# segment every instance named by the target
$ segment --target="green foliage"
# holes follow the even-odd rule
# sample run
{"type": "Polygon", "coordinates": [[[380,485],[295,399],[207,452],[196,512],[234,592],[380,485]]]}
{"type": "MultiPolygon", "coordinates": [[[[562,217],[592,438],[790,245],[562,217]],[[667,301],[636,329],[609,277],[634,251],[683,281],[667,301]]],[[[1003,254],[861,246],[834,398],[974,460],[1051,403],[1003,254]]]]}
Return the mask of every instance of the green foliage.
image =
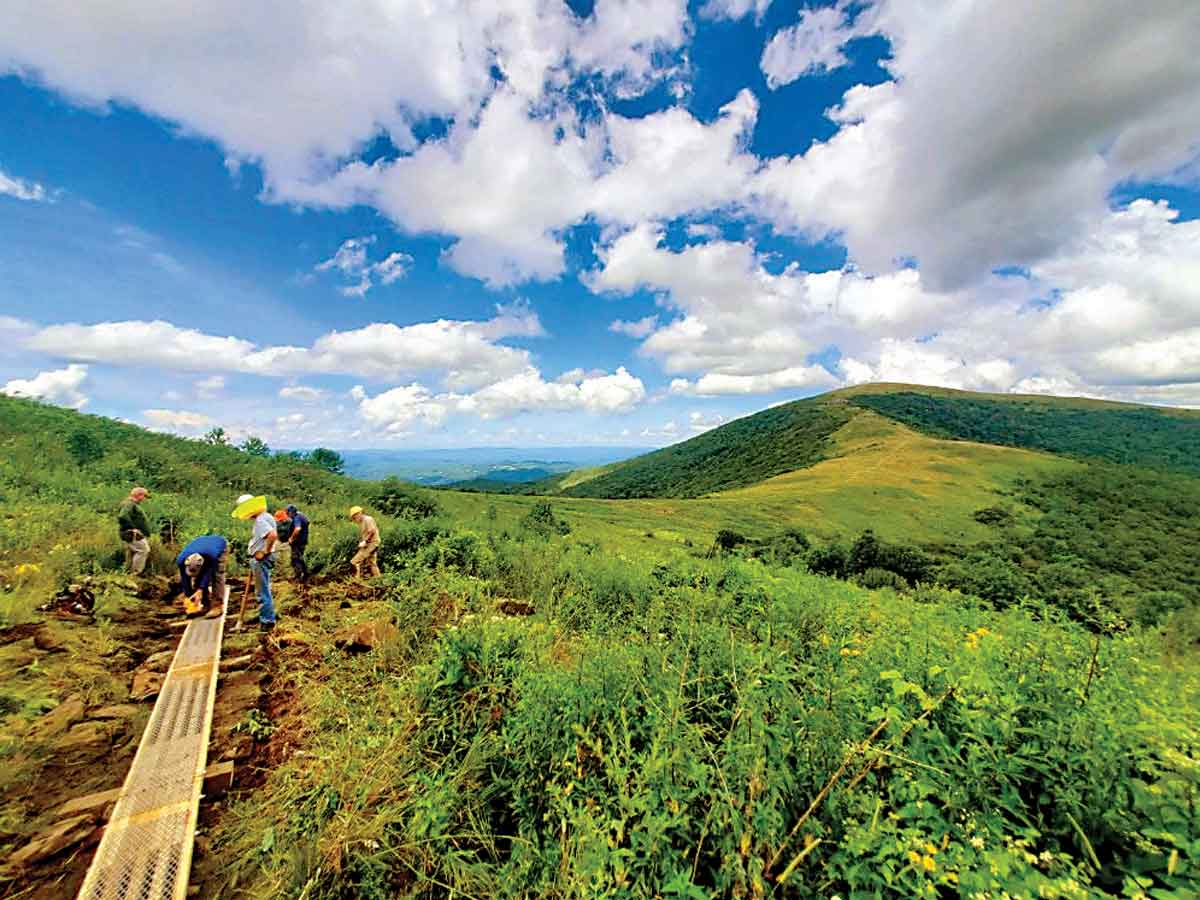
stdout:
{"type": "Polygon", "coordinates": [[[338,475],[343,474],[345,466],[343,458],[335,451],[327,448],[319,447],[309,452],[305,457],[305,461],[313,466],[338,475]]]}
{"type": "Polygon", "coordinates": [[[215,446],[229,446],[230,442],[224,428],[219,426],[213,428],[204,434],[201,439],[204,443],[215,446]]]}
{"type": "Polygon", "coordinates": [[[811,547],[807,535],[799,528],[789,528],[777,534],[756,543],[751,552],[751,556],[778,565],[786,565],[804,564],[811,547]]]}
{"type": "Polygon", "coordinates": [[[241,450],[249,455],[257,457],[269,457],[271,453],[270,449],[266,443],[259,437],[251,435],[246,438],[240,446],[241,450]]]}
{"type": "Polygon", "coordinates": [[[89,431],[80,429],[71,432],[66,441],[66,448],[72,459],[81,467],[97,461],[103,457],[104,453],[103,446],[96,436],[89,431]]]}
{"type": "Polygon", "coordinates": [[[554,534],[564,535],[569,533],[571,529],[568,523],[556,516],[553,505],[548,501],[542,500],[533,504],[521,523],[524,528],[543,536],[554,534]]]}
{"type": "Polygon", "coordinates": [[[242,720],[235,724],[233,728],[233,733],[244,732],[256,741],[265,741],[274,733],[275,727],[266,714],[259,709],[253,708],[248,710],[242,720]]]}
{"type": "Polygon", "coordinates": [[[849,572],[849,553],[843,545],[833,543],[828,545],[815,547],[809,552],[807,561],[809,569],[816,574],[839,578],[845,578],[849,572]]]}
{"type": "Polygon", "coordinates": [[[749,485],[773,476],[815,464],[825,456],[828,437],[848,420],[851,413],[846,408],[799,400],[742,418],[676,445],[614,465],[605,472],[561,491],[566,496],[618,498],[649,497],[697,497],[713,492],[749,485]]]}
{"type": "Polygon", "coordinates": [[[856,582],[865,588],[872,589],[890,588],[896,590],[907,590],[909,586],[908,582],[901,576],[894,572],[884,568],[876,567],[869,567],[855,578],[856,582]]]}
{"type": "Polygon", "coordinates": [[[1041,450],[1069,456],[1172,470],[1200,476],[1200,419],[1192,412],[1112,405],[1085,405],[1054,399],[994,400],[976,397],[942,396],[911,391],[853,396],[850,402],[936,436],[1041,450]]]}
{"type": "Polygon", "coordinates": [[[724,528],[717,531],[713,544],[714,548],[726,552],[732,551],[739,546],[746,544],[748,540],[745,535],[731,529],[724,528]]]}
{"type": "Polygon", "coordinates": [[[1004,526],[1013,523],[1013,516],[1010,510],[1000,507],[993,506],[979,509],[972,514],[972,518],[981,524],[992,526],[1004,526]]]}
{"type": "Polygon", "coordinates": [[[1023,571],[1011,561],[1003,556],[989,550],[977,550],[960,559],[956,559],[939,568],[936,576],[938,583],[984,599],[1000,607],[1007,607],[1033,592],[1033,584],[1023,571]]]}
{"type": "MultiPolygon", "coordinates": [[[[579,897],[928,896],[1188,896],[1200,889],[1196,765],[1200,744],[1197,672],[1158,663],[1153,634],[1097,636],[1040,608],[985,612],[927,588],[920,602],[734,558],[710,561],[678,556],[651,567],[571,539],[558,546],[496,538],[471,581],[430,571],[395,584],[395,604],[409,630],[401,642],[412,661],[381,678],[368,663],[339,662],[312,675],[305,752],[269,775],[266,788],[232,809],[214,836],[225,857],[240,860],[246,889],[292,883],[314,898],[393,896],[399,883],[413,896],[579,897]],[[473,612],[438,632],[431,627],[432,599],[441,590],[457,591],[473,612]],[[492,592],[535,600],[540,613],[530,620],[487,615],[486,599],[492,592]],[[511,565],[525,569],[526,594],[507,573],[511,565]]],[[[868,579],[897,577],[886,570],[868,570],[868,579]]]]}
{"type": "Polygon", "coordinates": [[[431,517],[440,514],[440,505],[432,495],[393,476],[382,480],[370,496],[370,502],[373,507],[384,513],[398,518],[414,520],[431,517]]]}

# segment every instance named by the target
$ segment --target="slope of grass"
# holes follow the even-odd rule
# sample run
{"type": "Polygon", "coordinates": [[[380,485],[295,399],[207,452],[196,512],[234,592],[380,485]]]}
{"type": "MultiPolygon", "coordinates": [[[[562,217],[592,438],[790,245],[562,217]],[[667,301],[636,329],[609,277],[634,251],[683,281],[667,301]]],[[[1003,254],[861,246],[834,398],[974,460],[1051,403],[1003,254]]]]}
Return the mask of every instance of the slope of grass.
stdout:
{"type": "MultiPolygon", "coordinates": [[[[1037,478],[1078,468],[1081,463],[1031,451],[931,438],[863,409],[829,437],[826,447],[830,457],[810,467],[771,478],[756,485],[692,499],[657,498],[617,500],[576,499],[569,496],[554,498],[555,510],[581,534],[600,540],[616,540],[650,554],[687,541],[706,549],[719,529],[730,529],[756,539],[790,527],[797,527],[822,540],[846,539],[870,527],[882,538],[910,543],[971,543],[988,538],[989,530],[971,517],[976,510],[999,503],[1010,503],[1017,513],[1034,516],[1036,511],[1019,503],[1012,494],[1017,478],[1037,478]]],[[[529,497],[466,494],[440,490],[437,497],[455,517],[471,518],[490,504],[505,527],[514,527],[533,501],[529,497]]]]}
{"type": "Polygon", "coordinates": [[[1120,404],[1086,404],[1049,398],[1013,398],[999,399],[984,395],[950,395],[911,390],[900,390],[893,392],[850,395],[849,403],[872,410],[932,435],[991,444],[1035,449],[1080,458],[1091,458],[1200,475],[1200,414],[1120,404]]]}
{"type": "Polygon", "coordinates": [[[718,495],[721,501],[745,503],[788,524],[823,523],[813,533],[836,531],[845,534],[871,528],[888,539],[912,542],[972,541],[986,537],[986,530],[971,518],[975,510],[1004,501],[1017,478],[1034,478],[1075,468],[1080,464],[1047,454],[971,442],[941,440],[924,435],[866,410],[832,435],[830,457],[806,469],[780,475],[752,486],[718,495]]]}
{"type": "Polygon", "coordinates": [[[827,455],[827,438],[851,417],[852,410],[806,401],[797,401],[762,411],[667,448],[614,465],[611,469],[561,489],[567,496],[609,498],[668,497],[688,498],[752,484],[777,474],[813,464],[827,455]]]}

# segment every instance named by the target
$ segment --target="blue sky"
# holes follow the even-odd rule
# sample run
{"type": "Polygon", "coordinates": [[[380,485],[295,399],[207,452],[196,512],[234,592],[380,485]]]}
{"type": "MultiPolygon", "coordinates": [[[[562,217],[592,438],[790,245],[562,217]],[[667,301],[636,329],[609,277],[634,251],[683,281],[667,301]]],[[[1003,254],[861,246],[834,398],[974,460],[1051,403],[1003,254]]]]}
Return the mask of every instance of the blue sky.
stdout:
{"type": "Polygon", "coordinates": [[[1200,26],[1188,2],[1165,2],[1136,15],[1117,1],[1065,3],[1054,21],[961,1],[955,15],[931,15],[922,0],[811,4],[765,0],[508,0],[434,14],[404,0],[356,0],[335,11],[216,2],[202,12],[170,0],[150,22],[133,9],[97,10],[55,0],[0,12],[0,390],[195,436],[218,424],[237,436],[260,434],[274,446],[663,445],[774,403],[864,381],[908,381],[981,390],[1072,394],[1200,406],[1200,26]]]}

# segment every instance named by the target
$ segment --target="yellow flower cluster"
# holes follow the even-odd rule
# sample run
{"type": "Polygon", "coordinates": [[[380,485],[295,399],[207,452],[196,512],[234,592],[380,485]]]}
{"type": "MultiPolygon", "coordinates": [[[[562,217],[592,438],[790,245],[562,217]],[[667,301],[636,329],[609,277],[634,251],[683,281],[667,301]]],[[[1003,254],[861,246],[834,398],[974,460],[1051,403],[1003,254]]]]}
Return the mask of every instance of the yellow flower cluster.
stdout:
{"type": "Polygon", "coordinates": [[[977,649],[981,640],[989,635],[998,641],[1001,637],[1001,634],[993,632],[985,626],[982,626],[966,635],[966,640],[967,648],[971,650],[977,649]]]}
{"type": "Polygon", "coordinates": [[[14,574],[20,576],[28,574],[32,574],[40,571],[40,565],[33,563],[23,563],[14,567],[14,574]]]}

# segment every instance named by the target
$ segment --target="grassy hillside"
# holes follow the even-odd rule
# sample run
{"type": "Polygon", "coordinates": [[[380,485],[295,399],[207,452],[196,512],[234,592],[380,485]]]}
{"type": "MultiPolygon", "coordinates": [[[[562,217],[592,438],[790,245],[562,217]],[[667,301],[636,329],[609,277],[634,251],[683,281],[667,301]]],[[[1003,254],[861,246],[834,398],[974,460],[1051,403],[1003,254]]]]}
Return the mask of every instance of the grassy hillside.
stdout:
{"type": "Polygon", "coordinates": [[[617,498],[658,497],[694,497],[756,483],[777,474],[811,465],[827,455],[827,438],[851,417],[850,410],[804,401],[798,401],[769,409],[723,426],[676,445],[614,465],[607,471],[560,489],[566,496],[617,498]]]}
{"type": "Polygon", "coordinates": [[[919,543],[948,541],[967,542],[984,538],[986,533],[972,517],[976,510],[1001,502],[1019,478],[1039,478],[1079,466],[1075,462],[1050,455],[971,442],[941,440],[924,435],[871,412],[863,411],[831,436],[828,458],[807,468],[777,476],[749,487],[723,493],[712,499],[752,506],[789,524],[826,523],[845,535],[871,528],[890,539],[919,543]]]}
{"type": "Polygon", "coordinates": [[[222,533],[239,546],[245,542],[245,525],[229,518],[235,496],[243,493],[266,494],[272,507],[294,501],[314,518],[315,552],[324,553],[338,537],[353,531],[343,512],[351,502],[361,501],[369,486],[286,457],[255,457],[236,449],[150,432],[135,426],[21,399],[0,396],[0,622],[24,619],[32,607],[81,574],[101,571],[119,561],[120,546],[114,521],[117,508],[133,485],[145,485],[153,495],[143,506],[153,529],[151,569],[167,573],[178,543],[205,532],[222,533]]]}
{"type": "Polygon", "coordinates": [[[935,436],[999,445],[1029,448],[1080,458],[1091,458],[1200,475],[1200,413],[1120,404],[1090,404],[1053,398],[997,398],[987,395],[939,395],[920,390],[901,390],[893,392],[852,395],[848,401],[935,436]]]}

